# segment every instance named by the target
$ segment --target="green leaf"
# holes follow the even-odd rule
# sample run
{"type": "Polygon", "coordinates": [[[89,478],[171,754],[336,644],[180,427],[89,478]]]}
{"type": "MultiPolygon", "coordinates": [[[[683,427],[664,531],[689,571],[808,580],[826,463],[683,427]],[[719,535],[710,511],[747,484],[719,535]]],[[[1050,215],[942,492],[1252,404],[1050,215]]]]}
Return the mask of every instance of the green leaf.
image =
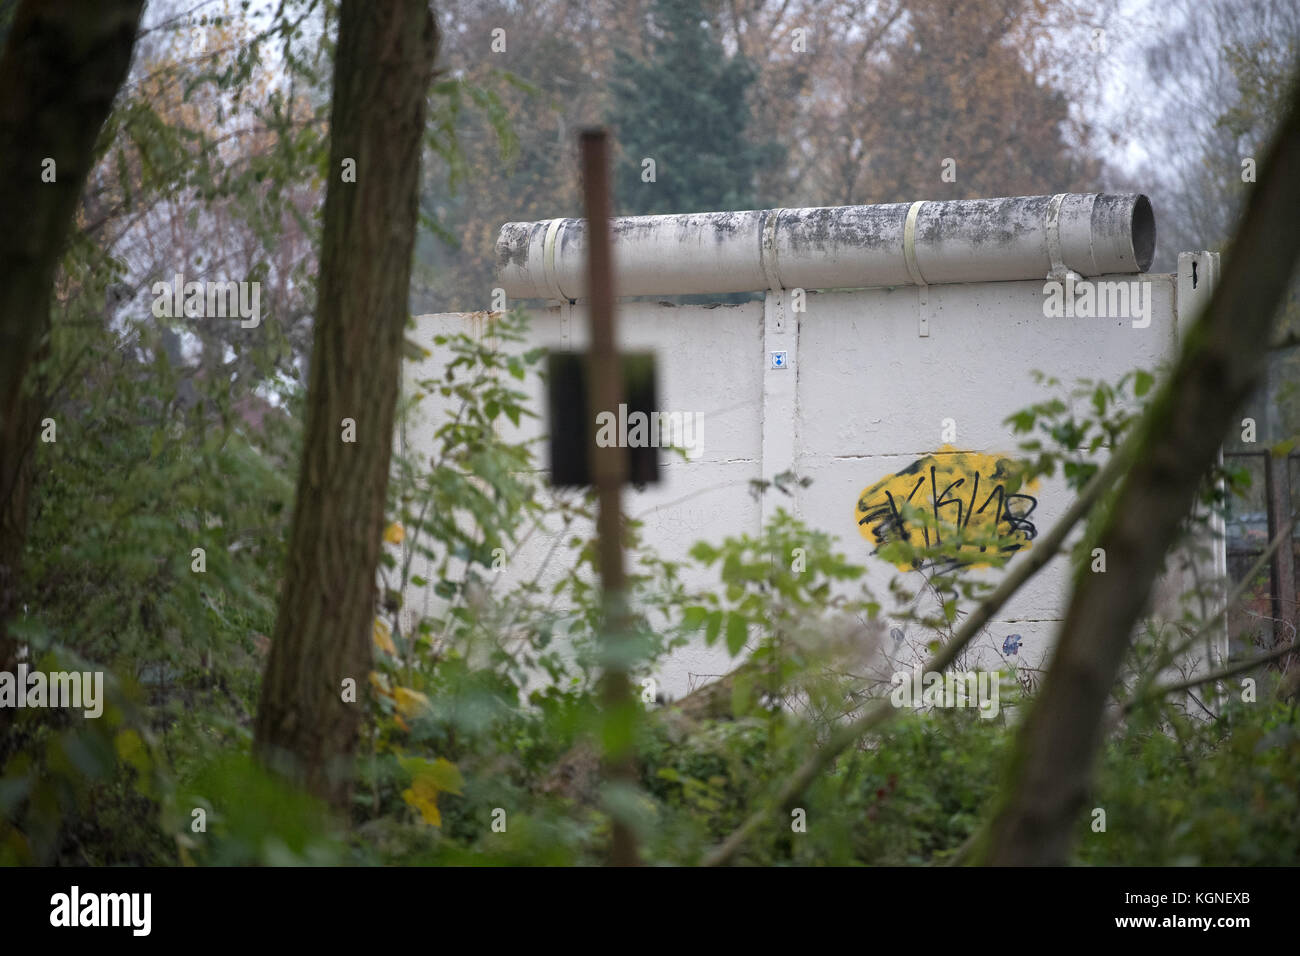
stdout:
{"type": "Polygon", "coordinates": [[[719,610],[714,610],[709,613],[705,637],[706,644],[710,646],[715,643],[721,631],[723,616],[723,612],[719,610]]]}
{"type": "Polygon", "coordinates": [[[1014,433],[1023,433],[1030,432],[1033,428],[1036,419],[1036,415],[1032,409],[1027,409],[1016,413],[1006,419],[1006,423],[1012,424],[1014,433]]]}
{"type": "Polygon", "coordinates": [[[693,545],[688,553],[695,560],[705,564],[711,564],[716,560],[720,552],[704,541],[698,541],[693,545]]]}
{"type": "Polygon", "coordinates": [[[732,612],[727,616],[726,637],[726,642],[729,653],[734,657],[743,649],[747,636],[747,619],[738,613],[732,612]]]}

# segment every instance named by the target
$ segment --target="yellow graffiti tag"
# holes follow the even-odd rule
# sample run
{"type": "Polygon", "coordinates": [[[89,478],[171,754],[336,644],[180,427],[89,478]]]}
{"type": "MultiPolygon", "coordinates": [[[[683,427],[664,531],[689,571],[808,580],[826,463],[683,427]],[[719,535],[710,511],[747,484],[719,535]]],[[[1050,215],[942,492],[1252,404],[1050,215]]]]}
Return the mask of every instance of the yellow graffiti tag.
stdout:
{"type": "Polygon", "coordinates": [[[959,451],[947,444],[901,471],[877,481],[862,492],[855,507],[855,519],[862,535],[876,546],[873,552],[896,540],[918,548],[934,549],[934,557],[901,561],[897,565],[902,571],[930,567],[980,566],[990,564],[997,553],[1007,557],[1030,546],[1037,532],[1031,517],[1038,500],[1027,492],[1037,491],[1037,481],[1023,484],[1016,461],[1008,457],[959,451]]]}

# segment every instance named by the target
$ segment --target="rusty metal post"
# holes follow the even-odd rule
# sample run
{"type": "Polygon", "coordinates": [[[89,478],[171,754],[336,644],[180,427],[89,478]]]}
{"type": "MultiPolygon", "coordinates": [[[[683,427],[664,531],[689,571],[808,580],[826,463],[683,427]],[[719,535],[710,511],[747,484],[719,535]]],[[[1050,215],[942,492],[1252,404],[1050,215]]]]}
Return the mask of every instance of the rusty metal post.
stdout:
{"type": "MultiPolygon", "coordinates": [[[[611,203],[608,170],[607,133],[602,129],[590,129],[581,133],[581,154],[588,236],[588,266],[591,406],[594,411],[617,411],[623,395],[622,366],[617,349],[610,232],[611,203]]],[[[626,586],[621,523],[621,488],[626,476],[626,449],[617,446],[599,447],[595,442],[595,419],[584,423],[591,436],[591,462],[598,503],[598,557],[604,609],[604,640],[608,653],[601,681],[605,720],[618,723],[631,703],[626,667],[620,645],[625,641],[627,632],[626,586]]],[[[628,825],[614,814],[609,861],[611,865],[625,866],[638,864],[635,836],[628,825]]],[[[606,777],[619,783],[636,779],[629,740],[611,751],[606,731],[606,777]]]]}
{"type": "MultiPolygon", "coordinates": [[[[1297,620],[1297,595],[1293,543],[1289,540],[1282,543],[1272,558],[1270,575],[1273,624],[1273,647],[1289,641],[1296,634],[1297,620]]],[[[1273,539],[1288,525],[1292,511],[1292,502],[1289,475],[1289,456],[1277,456],[1265,452],[1265,480],[1267,503],[1267,520],[1269,541],[1273,539]]]]}

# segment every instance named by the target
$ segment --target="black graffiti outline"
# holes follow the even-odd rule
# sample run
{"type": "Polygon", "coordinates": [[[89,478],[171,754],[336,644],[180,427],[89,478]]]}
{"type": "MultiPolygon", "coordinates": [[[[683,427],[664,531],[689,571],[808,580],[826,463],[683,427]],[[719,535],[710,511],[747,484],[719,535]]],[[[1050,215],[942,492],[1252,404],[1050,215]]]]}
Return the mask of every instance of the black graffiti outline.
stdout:
{"type": "MultiPolygon", "coordinates": [[[[1008,493],[1004,483],[998,481],[979,508],[975,508],[979,493],[980,473],[975,469],[969,502],[963,502],[960,497],[949,498],[949,493],[966,483],[966,475],[948,483],[940,494],[937,484],[937,465],[930,465],[929,473],[931,496],[930,508],[935,518],[935,547],[943,544],[939,529],[941,508],[957,507],[957,519],[953,527],[964,530],[975,516],[984,514],[995,498],[999,501],[993,517],[993,529],[996,535],[1003,522],[1008,526],[1007,537],[1021,536],[1021,540],[1014,540],[998,548],[1000,553],[1013,554],[1022,549],[1037,536],[1037,529],[1031,518],[1039,502],[1034,496],[1021,493],[1008,493]],[[1023,510],[1014,510],[1013,502],[1023,503],[1023,510]],[[963,522],[963,504],[966,518],[963,522]]],[[[858,523],[860,527],[875,522],[870,531],[876,543],[873,554],[892,540],[899,540],[911,545],[913,531],[908,525],[892,492],[886,489],[884,493],[886,501],[872,507],[865,496],[859,499],[858,508],[863,514],[858,523]]],[[[936,558],[927,563],[919,559],[913,562],[914,568],[941,567],[946,570],[960,566],[962,562],[956,558],[945,560],[936,558]]],[[[909,505],[926,480],[924,475],[919,478],[903,503],[909,505]]],[[[928,523],[923,521],[920,525],[926,548],[931,547],[928,523]]],[[[987,552],[987,546],[980,545],[979,552],[987,552]]],[[[890,478],[905,474],[905,470],[890,478]]]]}

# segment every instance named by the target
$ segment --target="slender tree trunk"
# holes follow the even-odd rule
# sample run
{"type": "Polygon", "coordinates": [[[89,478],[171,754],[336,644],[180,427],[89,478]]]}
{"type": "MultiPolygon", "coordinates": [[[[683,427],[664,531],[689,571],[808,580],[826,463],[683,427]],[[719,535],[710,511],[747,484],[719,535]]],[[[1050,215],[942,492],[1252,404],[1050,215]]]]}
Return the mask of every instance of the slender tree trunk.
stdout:
{"type": "Polygon", "coordinates": [[[8,626],[17,609],[21,559],[26,540],[28,502],[33,486],[32,458],[44,408],[40,386],[29,373],[48,345],[52,288],[85,180],[93,166],[95,143],[129,67],[144,0],[25,0],[13,15],[0,64],[0,670],[11,670],[17,649],[8,626]]]}
{"type": "Polygon", "coordinates": [[[1072,832],[1090,789],[1093,762],[1102,741],[1103,714],[1133,629],[1145,607],[1152,584],[1232,421],[1261,375],[1274,319],[1300,252],[1300,175],[1300,103],[1297,99],[1282,122],[1230,251],[1222,279],[1206,310],[1190,331],[1176,366],[1133,437],[1139,448],[1096,545],[1106,553],[1106,573],[1091,573],[1086,565],[1079,574],[1043,689],[1020,732],[1012,760],[1010,782],[975,858],[996,865],[1062,864],[1067,860],[1072,832]]]}
{"type": "Polygon", "coordinates": [[[434,16],[426,0],[344,0],[341,8],[332,106],[330,174],[324,211],[322,251],[304,442],[285,578],[256,721],[256,752],[261,759],[338,807],[347,805],[363,697],[370,667],[376,568],[379,556],[417,216],[418,182],[426,102],[438,40],[434,16]],[[355,681],[354,702],[345,701],[344,684],[355,681]]]}

